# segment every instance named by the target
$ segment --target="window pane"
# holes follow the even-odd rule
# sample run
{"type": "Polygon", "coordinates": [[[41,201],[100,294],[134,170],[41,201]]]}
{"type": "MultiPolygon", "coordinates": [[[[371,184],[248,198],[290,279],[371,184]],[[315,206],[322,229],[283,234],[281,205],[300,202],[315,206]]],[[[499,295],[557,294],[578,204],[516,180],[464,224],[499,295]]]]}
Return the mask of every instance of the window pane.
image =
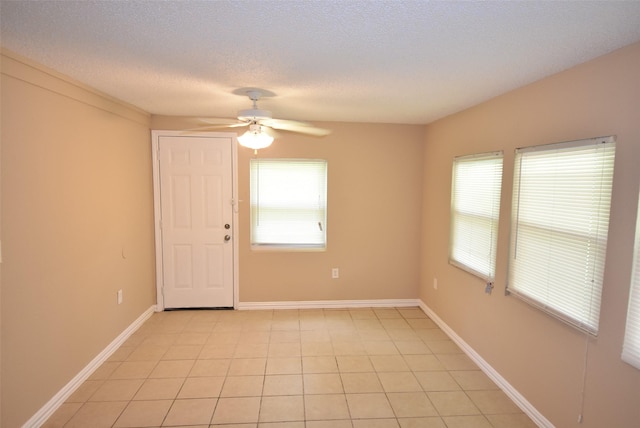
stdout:
{"type": "Polygon", "coordinates": [[[607,137],[517,150],[515,164],[508,290],[570,323],[593,334],[597,333],[608,230],[610,201],[614,166],[615,144],[613,137],[607,137]]]}
{"type": "Polygon", "coordinates": [[[304,246],[318,248],[324,248],[326,240],[326,198],[327,164],[324,160],[270,159],[252,159],[250,163],[251,183],[251,233],[252,245],[293,246],[304,246]]]}
{"type": "Polygon", "coordinates": [[[459,267],[490,281],[494,278],[501,185],[503,160],[502,152],[454,158],[453,167],[451,213],[450,262],[459,267]]]}

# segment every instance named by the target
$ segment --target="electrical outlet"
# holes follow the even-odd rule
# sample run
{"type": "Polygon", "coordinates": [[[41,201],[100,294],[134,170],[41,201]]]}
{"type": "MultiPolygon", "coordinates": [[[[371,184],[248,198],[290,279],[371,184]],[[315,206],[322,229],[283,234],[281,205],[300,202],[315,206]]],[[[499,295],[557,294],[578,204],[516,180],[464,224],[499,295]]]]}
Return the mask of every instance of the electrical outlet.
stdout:
{"type": "Polygon", "coordinates": [[[122,289],[121,289],[117,291],[117,304],[122,304],[123,300],[123,293],[122,289]]]}
{"type": "Polygon", "coordinates": [[[335,279],[339,278],[339,268],[332,268],[332,270],[331,274],[333,279],[335,279]]]}
{"type": "Polygon", "coordinates": [[[434,277],[433,280],[433,287],[436,291],[438,288],[438,281],[436,277],[434,277]]]}

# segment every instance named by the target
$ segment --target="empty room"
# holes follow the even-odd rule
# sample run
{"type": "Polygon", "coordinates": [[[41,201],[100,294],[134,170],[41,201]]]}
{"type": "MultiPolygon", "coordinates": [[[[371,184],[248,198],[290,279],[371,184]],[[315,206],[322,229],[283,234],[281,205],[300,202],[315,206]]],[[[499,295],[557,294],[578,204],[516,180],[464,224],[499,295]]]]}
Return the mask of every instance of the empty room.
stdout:
{"type": "Polygon", "coordinates": [[[549,2],[220,0],[26,1],[0,0],[0,398],[0,427],[401,428],[637,427],[640,416],[640,75],[640,1],[549,2]]]}

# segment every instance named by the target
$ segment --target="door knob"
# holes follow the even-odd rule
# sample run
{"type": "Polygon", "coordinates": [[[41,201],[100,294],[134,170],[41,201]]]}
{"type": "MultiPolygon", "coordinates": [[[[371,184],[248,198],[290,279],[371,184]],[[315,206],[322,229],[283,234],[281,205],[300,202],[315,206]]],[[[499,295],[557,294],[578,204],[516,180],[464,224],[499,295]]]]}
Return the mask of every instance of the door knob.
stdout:
{"type": "Polygon", "coordinates": [[[230,235],[225,235],[224,240],[226,242],[230,241],[231,237],[230,235]]]}

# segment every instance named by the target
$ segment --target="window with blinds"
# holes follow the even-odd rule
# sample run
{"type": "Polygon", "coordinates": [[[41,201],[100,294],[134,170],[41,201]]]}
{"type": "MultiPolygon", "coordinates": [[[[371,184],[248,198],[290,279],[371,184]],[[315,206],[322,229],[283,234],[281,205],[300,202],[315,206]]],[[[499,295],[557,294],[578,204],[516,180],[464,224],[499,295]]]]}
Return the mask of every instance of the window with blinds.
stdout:
{"type": "Polygon", "coordinates": [[[509,270],[507,291],[576,327],[595,335],[598,331],[599,317],[608,230],[615,150],[614,137],[599,138],[517,149],[515,159],[509,270]]]}
{"type": "Polygon", "coordinates": [[[639,205],[637,225],[636,223],[634,260],[630,294],[627,314],[627,318],[622,356],[623,360],[637,368],[640,369],[640,207],[639,205]]]}
{"type": "Polygon", "coordinates": [[[326,245],[327,190],[327,162],[323,160],[301,159],[251,159],[250,164],[251,243],[254,248],[325,249],[326,245]]]}
{"type": "Polygon", "coordinates": [[[496,253],[502,177],[503,157],[502,152],[487,153],[454,158],[452,173],[451,212],[449,255],[450,263],[484,279],[489,282],[493,281],[495,274],[496,253]]]}

